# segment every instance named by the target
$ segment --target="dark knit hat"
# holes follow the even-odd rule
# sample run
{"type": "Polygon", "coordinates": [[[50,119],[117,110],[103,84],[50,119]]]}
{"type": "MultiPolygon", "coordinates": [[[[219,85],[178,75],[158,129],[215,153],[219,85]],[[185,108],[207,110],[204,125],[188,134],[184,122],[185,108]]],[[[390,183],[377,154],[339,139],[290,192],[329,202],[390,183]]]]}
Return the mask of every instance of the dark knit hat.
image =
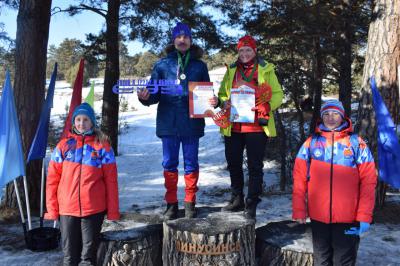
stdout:
{"type": "Polygon", "coordinates": [[[256,41],[252,36],[248,35],[245,36],[239,39],[237,46],[238,51],[241,47],[246,46],[251,47],[255,52],[257,47],[256,45],[256,41]]]}
{"type": "Polygon", "coordinates": [[[337,100],[329,100],[325,102],[324,103],[321,107],[321,112],[320,110],[321,119],[325,112],[332,111],[339,113],[343,119],[345,116],[345,111],[341,102],[337,100]]]}
{"type": "Polygon", "coordinates": [[[192,38],[191,30],[189,26],[186,24],[180,22],[179,21],[173,29],[172,32],[172,41],[174,41],[178,36],[183,35],[192,38]]]}
{"type": "Polygon", "coordinates": [[[76,107],[73,113],[72,118],[72,123],[74,126],[74,123],[76,116],[80,115],[84,115],[88,116],[92,123],[94,127],[96,126],[96,122],[95,113],[92,107],[87,103],[82,103],[82,104],[76,107]]]}

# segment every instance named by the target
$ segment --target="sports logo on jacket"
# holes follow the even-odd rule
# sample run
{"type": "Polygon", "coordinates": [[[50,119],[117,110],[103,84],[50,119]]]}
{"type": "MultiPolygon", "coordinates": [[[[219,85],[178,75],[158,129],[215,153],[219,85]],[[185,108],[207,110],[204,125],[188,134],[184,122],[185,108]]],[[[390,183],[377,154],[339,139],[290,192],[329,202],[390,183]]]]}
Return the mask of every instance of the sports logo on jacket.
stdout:
{"type": "Polygon", "coordinates": [[[351,157],[353,156],[353,152],[351,148],[344,148],[343,153],[345,158],[351,157]]]}
{"type": "Polygon", "coordinates": [[[90,152],[90,160],[86,162],[90,165],[97,168],[101,168],[102,163],[101,162],[101,157],[98,151],[96,150],[94,150],[90,152]]]}
{"type": "Polygon", "coordinates": [[[313,155],[317,158],[318,158],[323,154],[321,149],[319,148],[315,148],[313,152],[313,155]]]}
{"type": "Polygon", "coordinates": [[[96,150],[95,150],[91,152],[91,158],[92,160],[96,160],[98,158],[98,154],[96,150]]]}
{"type": "Polygon", "coordinates": [[[74,161],[75,155],[75,150],[68,150],[65,155],[65,159],[68,161],[74,161]]]}

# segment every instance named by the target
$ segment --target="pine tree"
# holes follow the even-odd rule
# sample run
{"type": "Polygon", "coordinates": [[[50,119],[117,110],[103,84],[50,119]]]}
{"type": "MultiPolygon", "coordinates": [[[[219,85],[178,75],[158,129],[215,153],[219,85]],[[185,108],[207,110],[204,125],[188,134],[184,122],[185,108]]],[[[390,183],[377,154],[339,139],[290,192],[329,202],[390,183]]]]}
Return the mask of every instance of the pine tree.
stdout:
{"type": "MultiPolygon", "coordinates": [[[[218,1],[206,1],[206,3],[220,9],[225,15],[220,23],[226,25],[233,25],[240,28],[258,40],[258,51],[269,62],[275,65],[279,79],[289,100],[286,105],[296,108],[297,114],[294,119],[299,126],[298,131],[297,145],[292,143],[293,137],[285,138],[280,138],[281,142],[280,147],[290,147],[292,154],[296,152],[298,145],[304,141],[307,135],[313,132],[320,114],[322,92],[339,92],[340,99],[344,102],[349,115],[352,90],[353,58],[359,59],[355,52],[354,46],[362,46],[366,39],[367,20],[369,9],[367,1],[262,1],[243,1],[232,6],[230,1],[222,0],[218,1]],[[305,98],[312,99],[313,116],[307,133],[305,129],[304,109],[308,109],[305,98]],[[331,88],[340,88],[331,91],[331,88]]],[[[288,132],[283,132],[281,127],[280,137],[284,133],[289,136],[293,136],[292,127],[287,127],[288,132]]],[[[287,153],[285,148],[280,163],[285,163],[287,153]]],[[[289,166],[287,172],[291,171],[289,166]]]]}
{"type": "Polygon", "coordinates": [[[112,146],[116,154],[118,154],[118,111],[119,107],[118,96],[112,92],[112,87],[117,83],[120,74],[119,55],[119,26],[123,25],[128,27],[130,30],[127,37],[131,40],[140,40],[149,45],[159,52],[166,44],[170,42],[170,30],[178,20],[189,24],[193,29],[193,39],[200,39],[205,48],[214,48],[220,45],[219,37],[215,25],[209,16],[201,14],[197,1],[175,1],[171,0],[165,1],[160,0],[154,1],[143,0],[135,1],[122,0],[108,1],[106,6],[102,0],[81,0],[75,5],[70,6],[66,11],[73,15],[83,11],[91,11],[104,17],[106,26],[105,37],[106,50],[104,84],[102,116],[102,130],[110,137],[112,146]]]}
{"type": "MultiPolygon", "coordinates": [[[[375,77],[380,93],[395,123],[399,124],[399,95],[398,86],[399,82],[397,69],[400,64],[400,0],[377,0],[372,15],[372,20],[369,27],[368,38],[368,43],[364,68],[363,81],[363,86],[359,104],[358,121],[357,128],[360,134],[366,138],[370,149],[376,152],[377,146],[376,123],[372,105],[372,97],[369,85],[369,80],[371,76],[375,77]]],[[[380,181],[377,187],[377,196],[376,200],[377,206],[383,206],[386,192],[386,186],[380,181]]]]}
{"type": "MultiPolygon", "coordinates": [[[[44,100],[44,95],[46,68],[46,58],[49,29],[50,17],[51,0],[20,0],[18,9],[16,41],[15,64],[14,93],[15,94],[16,104],[21,131],[23,149],[26,157],[33,139],[36,128],[34,125],[38,124],[41,108],[41,104],[44,100]]],[[[41,161],[33,161],[27,165],[27,176],[29,191],[29,196],[32,208],[38,208],[39,204],[39,190],[41,167],[41,161]]],[[[6,206],[11,207],[17,206],[13,184],[7,186],[4,202],[6,206]]]]}

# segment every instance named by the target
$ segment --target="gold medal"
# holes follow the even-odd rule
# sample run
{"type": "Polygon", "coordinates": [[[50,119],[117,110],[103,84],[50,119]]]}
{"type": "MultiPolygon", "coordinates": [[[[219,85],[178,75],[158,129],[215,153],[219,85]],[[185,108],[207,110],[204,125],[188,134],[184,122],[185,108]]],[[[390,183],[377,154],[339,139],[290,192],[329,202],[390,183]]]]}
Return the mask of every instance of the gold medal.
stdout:
{"type": "Polygon", "coordinates": [[[179,75],[181,76],[179,76],[181,80],[185,80],[186,79],[186,75],[183,73],[181,74],[179,75]]]}

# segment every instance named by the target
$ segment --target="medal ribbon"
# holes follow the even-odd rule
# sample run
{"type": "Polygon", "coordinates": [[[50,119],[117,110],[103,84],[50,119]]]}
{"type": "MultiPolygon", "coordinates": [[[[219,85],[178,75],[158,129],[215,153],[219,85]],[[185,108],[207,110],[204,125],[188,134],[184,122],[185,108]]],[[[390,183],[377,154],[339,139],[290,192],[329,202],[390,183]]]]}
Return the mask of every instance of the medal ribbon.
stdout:
{"type": "Polygon", "coordinates": [[[182,57],[179,51],[177,52],[178,54],[178,64],[181,69],[182,69],[182,73],[183,73],[185,69],[188,64],[190,57],[190,53],[188,50],[185,55],[185,61],[183,65],[182,58],[182,57]]]}
{"type": "Polygon", "coordinates": [[[257,67],[257,66],[258,65],[254,64],[253,68],[249,76],[250,77],[246,77],[246,76],[242,69],[241,68],[240,66],[239,69],[241,75],[244,81],[245,80],[247,82],[251,82],[251,81],[253,78],[255,71],[257,67]]]}

